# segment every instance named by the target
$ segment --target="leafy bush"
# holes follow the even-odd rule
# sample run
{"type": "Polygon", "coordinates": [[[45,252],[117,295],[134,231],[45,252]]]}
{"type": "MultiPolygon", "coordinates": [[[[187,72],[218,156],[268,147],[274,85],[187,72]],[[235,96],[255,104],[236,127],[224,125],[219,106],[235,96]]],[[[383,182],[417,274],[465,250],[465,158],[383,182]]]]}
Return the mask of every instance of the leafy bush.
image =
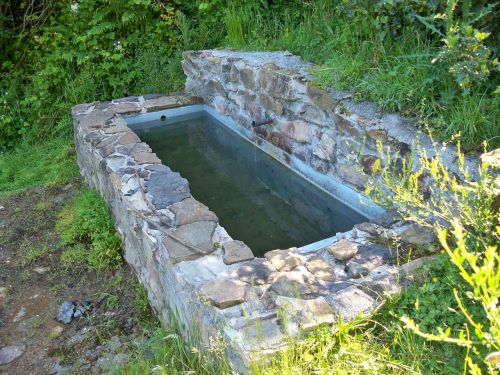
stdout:
{"type": "Polygon", "coordinates": [[[500,217],[496,201],[500,192],[500,177],[491,170],[499,165],[490,166],[488,160],[495,160],[486,156],[476,172],[466,169],[464,156],[458,147],[458,156],[461,178],[446,169],[438,149],[435,156],[429,158],[425,150],[420,150],[417,169],[412,171],[412,157],[403,164],[402,171],[395,172],[394,168],[397,158],[388,151],[384,154],[380,145],[381,160],[376,171],[385,184],[385,188],[374,178],[367,188],[367,193],[385,205],[395,206],[406,219],[433,229],[438,235],[441,244],[448,257],[442,267],[447,282],[440,285],[437,278],[433,293],[441,300],[426,299],[426,304],[433,310],[402,317],[408,328],[427,339],[445,342],[465,347],[465,362],[470,373],[479,374],[484,370],[492,374],[494,365],[486,359],[488,354],[500,350],[500,319],[498,306],[500,302],[500,255],[498,251],[500,240],[500,217]],[[446,307],[452,310],[444,317],[446,307]],[[432,314],[441,309],[438,315],[432,314]]]}
{"type": "Polygon", "coordinates": [[[112,218],[104,201],[99,194],[94,190],[85,189],[75,200],[74,202],[63,209],[60,214],[56,226],[59,232],[63,244],[70,246],[62,255],[61,259],[63,263],[69,266],[85,265],[96,270],[105,267],[116,267],[122,264],[122,244],[119,236],[114,227],[112,218]]]}

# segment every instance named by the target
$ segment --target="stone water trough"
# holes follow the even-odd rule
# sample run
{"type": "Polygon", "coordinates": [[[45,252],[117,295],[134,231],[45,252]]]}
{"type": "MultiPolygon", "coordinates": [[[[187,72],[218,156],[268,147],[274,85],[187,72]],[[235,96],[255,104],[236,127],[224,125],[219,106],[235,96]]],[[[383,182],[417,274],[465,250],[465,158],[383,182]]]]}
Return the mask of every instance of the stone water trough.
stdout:
{"type": "MultiPolygon", "coordinates": [[[[340,316],[344,322],[376,308],[387,293],[394,293],[415,276],[415,271],[424,260],[419,259],[399,267],[393,264],[394,256],[389,248],[379,244],[395,236],[410,244],[419,245],[432,242],[434,237],[417,227],[397,220],[357,192],[367,180],[370,169],[377,157],[376,142],[380,141],[404,157],[411,151],[415,139],[425,148],[430,140],[416,131],[409,121],[396,114],[381,113],[372,103],[354,103],[348,93],[321,90],[313,82],[309,64],[286,52],[253,53],[216,50],[186,52],[182,64],[187,78],[184,94],[146,95],[78,105],[73,108],[76,147],[78,164],[87,184],[100,192],[107,202],[124,243],[124,258],[135,270],[161,320],[168,323],[170,314],[175,314],[188,333],[197,332],[206,344],[213,337],[223,337],[227,355],[236,371],[245,373],[252,361],[265,359],[286,345],[287,338],[312,329],[321,324],[333,324],[340,316]],[[284,249],[270,249],[261,257],[255,257],[251,248],[223,228],[215,212],[191,195],[189,182],[160,159],[133,130],[143,122],[170,120],[196,112],[204,112],[292,171],[368,218],[344,232],[340,232],[313,243],[284,249]],[[362,149],[361,167],[357,167],[349,158],[362,149]],[[280,319],[280,309],[288,315],[286,326],[280,319]]],[[[450,168],[455,168],[451,149],[448,156],[450,168]]]]}

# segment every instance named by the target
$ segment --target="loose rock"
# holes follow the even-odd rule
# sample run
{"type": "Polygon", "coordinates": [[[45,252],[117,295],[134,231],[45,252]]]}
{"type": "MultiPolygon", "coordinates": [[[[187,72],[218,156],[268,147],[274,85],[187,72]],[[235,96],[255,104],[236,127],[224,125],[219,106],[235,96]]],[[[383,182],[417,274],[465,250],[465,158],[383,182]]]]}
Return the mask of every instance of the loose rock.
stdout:
{"type": "Polygon", "coordinates": [[[327,247],[328,252],[334,256],[338,260],[342,261],[349,260],[357,254],[358,250],[358,245],[355,243],[345,239],[332,244],[327,247]]]}
{"type": "Polygon", "coordinates": [[[78,318],[84,315],[84,314],[93,307],[89,301],[65,301],[59,306],[56,318],[59,322],[66,324],[70,324],[73,319],[78,318]]]}

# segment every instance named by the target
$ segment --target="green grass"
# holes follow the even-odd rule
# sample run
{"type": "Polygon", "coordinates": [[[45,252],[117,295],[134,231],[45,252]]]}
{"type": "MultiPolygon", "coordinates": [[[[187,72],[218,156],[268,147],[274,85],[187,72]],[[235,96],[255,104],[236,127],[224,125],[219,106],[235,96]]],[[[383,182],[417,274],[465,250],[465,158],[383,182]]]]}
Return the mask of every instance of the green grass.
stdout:
{"type": "Polygon", "coordinates": [[[0,154],[0,195],[16,192],[33,186],[57,183],[66,181],[78,175],[78,168],[73,147],[67,139],[56,139],[58,138],[39,144],[22,144],[12,150],[0,154]]]}
{"type": "Polygon", "coordinates": [[[61,258],[61,263],[68,268],[86,266],[95,269],[106,267],[112,268],[120,266],[123,262],[122,255],[122,242],[114,227],[113,220],[104,200],[96,190],[84,189],[78,197],[60,212],[56,227],[60,235],[63,244],[68,246],[61,258]]]}
{"type": "MultiPolygon", "coordinates": [[[[264,3],[235,1],[232,6],[226,9],[224,20],[227,32],[225,42],[227,47],[249,50],[288,50],[318,65],[313,70],[318,84],[354,92],[356,99],[372,99],[383,109],[390,111],[399,111],[408,116],[415,117],[422,126],[440,139],[451,140],[456,134],[461,133],[461,144],[466,149],[482,149],[485,139],[491,148],[500,146],[500,95],[492,93],[495,85],[485,85],[488,89],[480,87],[469,95],[463,95],[449,74],[446,66],[432,63],[432,59],[436,56],[441,42],[421,31],[416,31],[417,24],[402,28],[397,36],[380,38],[371,15],[363,13],[362,2],[352,2],[352,16],[348,17],[340,10],[343,6],[335,2],[321,1],[295,7],[285,7],[278,12],[272,12],[264,3]]],[[[491,78],[493,82],[496,77],[493,72],[491,78]]]]}

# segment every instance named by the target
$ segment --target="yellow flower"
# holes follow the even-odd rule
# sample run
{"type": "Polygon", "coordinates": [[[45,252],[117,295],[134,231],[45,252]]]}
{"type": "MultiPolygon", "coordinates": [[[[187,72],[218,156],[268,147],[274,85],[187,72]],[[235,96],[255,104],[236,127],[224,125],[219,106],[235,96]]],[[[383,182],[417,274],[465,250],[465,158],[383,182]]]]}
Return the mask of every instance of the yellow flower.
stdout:
{"type": "Polygon", "coordinates": [[[435,283],[439,280],[435,277],[433,279],[432,277],[432,282],[435,283]]]}

